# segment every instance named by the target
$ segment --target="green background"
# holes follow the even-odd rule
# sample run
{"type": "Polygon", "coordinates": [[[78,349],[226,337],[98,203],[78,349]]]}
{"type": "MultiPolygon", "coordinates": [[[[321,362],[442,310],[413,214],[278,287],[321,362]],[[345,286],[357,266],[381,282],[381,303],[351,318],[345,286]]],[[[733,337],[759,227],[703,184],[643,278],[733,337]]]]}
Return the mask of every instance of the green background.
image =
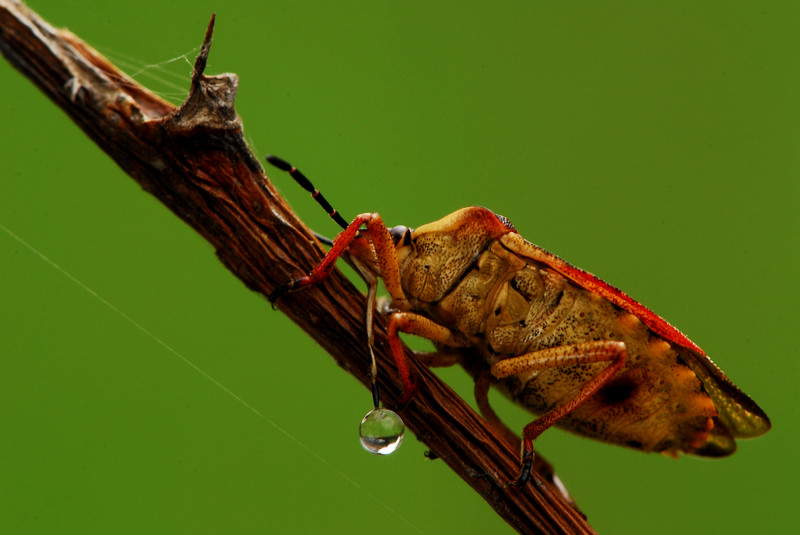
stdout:
{"type": "MultiPolygon", "coordinates": [[[[482,204],[510,218],[525,237],[622,288],[690,335],[772,418],[774,429],[725,460],[671,459],[606,445],[552,429],[537,442],[594,526],[601,533],[784,532],[798,523],[798,305],[799,44],[795,3],[696,2],[494,2],[267,2],[38,0],[32,6],[53,23],[67,27],[103,52],[176,103],[186,94],[191,61],[212,11],[218,11],[217,28],[207,73],[234,72],[241,78],[237,107],[255,153],[277,153],[301,167],[347,218],[362,211],[381,211],[387,223],[418,226],[466,205],[482,204]]],[[[441,462],[428,461],[413,436],[390,458],[362,453],[355,434],[358,421],[370,405],[370,394],[261,297],[249,292],[217,262],[209,246],[125,175],[21,75],[0,63],[0,222],[262,414],[262,418],[0,229],[0,533],[350,533],[388,529],[394,533],[503,533],[511,529],[441,462]]],[[[310,226],[331,236],[338,229],[287,176],[269,173],[310,226]]],[[[442,374],[471,400],[469,380],[458,369],[442,374]]],[[[498,408],[517,429],[530,418],[512,406],[498,408]]]]}

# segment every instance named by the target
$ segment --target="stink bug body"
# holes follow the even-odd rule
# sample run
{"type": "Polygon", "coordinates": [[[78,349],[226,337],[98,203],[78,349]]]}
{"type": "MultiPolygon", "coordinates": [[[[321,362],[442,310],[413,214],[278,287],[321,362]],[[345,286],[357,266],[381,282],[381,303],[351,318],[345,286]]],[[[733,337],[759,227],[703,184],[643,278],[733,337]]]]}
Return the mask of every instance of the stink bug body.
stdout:
{"type": "MultiPolygon", "coordinates": [[[[360,214],[348,226],[296,168],[273,156],[267,160],[289,173],[312,194],[344,228],[321,263],[310,273],[279,288],[269,297],[273,302],[286,292],[322,282],[340,255],[351,261],[371,287],[368,319],[374,306],[375,282],[381,276],[392,300],[387,309],[389,342],[403,382],[405,400],[412,396],[415,388],[398,335],[399,331],[432,339],[438,351],[425,359],[432,365],[459,362],[482,384],[494,384],[510,398],[539,416],[522,431],[522,468],[518,484],[529,479],[534,440],[552,424],[604,442],[675,456],[679,452],[712,457],[727,456],[735,451],[735,438],[757,437],[771,429],[768,417],[747,395],[737,388],[700,348],[669,323],[621,291],[522,238],[508,220],[482,207],[465,208],[414,230],[401,226],[387,229],[378,213],[360,214]]],[[[487,419],[506,434],[508,430],[489,408],[486,388],[477,388],[478,404],[487,419]]]]}

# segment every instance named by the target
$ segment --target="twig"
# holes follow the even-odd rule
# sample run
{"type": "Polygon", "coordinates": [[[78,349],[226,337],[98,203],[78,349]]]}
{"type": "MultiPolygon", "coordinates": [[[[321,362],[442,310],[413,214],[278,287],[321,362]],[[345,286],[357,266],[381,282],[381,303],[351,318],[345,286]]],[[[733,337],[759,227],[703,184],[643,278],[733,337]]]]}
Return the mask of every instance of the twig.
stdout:
{"type": "MultiPolygon", "coordinates": [[[[0,0],[0,49],[8,60],[59,105],[120,167],[213,245],[219,258],[251,290],[267,295],[278,285],[316,265],[323,252],[308,228],[298,219],[268,181],[259,162],[243,140],[241,122],[233,106],[239,80],[233,73],[206,77],[203,73],[211,44],[213,16],[195,66],[189,96],[183,105],[176,107],[148,91],[67,30],[54,29],[19,1],[0,0]]],[[[512,526],[525,533],[593,533],[582,516],[552,482],[552,471],[545,462],[538,463],[539,476],[522,489],[506,485],[518,475],[518,453],[428,369],[412,364],[419,383],[419,392],[401,414],[409,429],[481,495],[512,526]]],[[[279,308],[329,352],[344,369],[369,386],[369,357],[363,335],[365,298],[337,271],[322,286],[289,295],[281,299],[279,308]]],[[[376,354],[382,369],[379,385],[385,405],[391,407],[400,394],[400,384],[390,357],[382,317],[376,323],[376,354]]]]}

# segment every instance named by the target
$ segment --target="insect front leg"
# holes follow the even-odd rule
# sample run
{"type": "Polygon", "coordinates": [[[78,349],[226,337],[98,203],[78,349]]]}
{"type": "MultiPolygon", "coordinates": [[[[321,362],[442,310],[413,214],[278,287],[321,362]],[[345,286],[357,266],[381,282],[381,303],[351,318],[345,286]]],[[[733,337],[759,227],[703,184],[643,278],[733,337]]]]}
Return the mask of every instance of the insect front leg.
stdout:
{"type": "Polygon", "coordinates": [[[332,246],[323,259],[308,275],[294,279],[287,283],[275,289],[268,298],[273,305],[282,296],[291,291],[320,283],[328,276],[336,261],[340,257],[360,238],[365,238],[373,249],[377,264],[377,268],[393,301],[395,306],[402,309],[407,307],[407,301],[400,283],[399,266],[393,239],[378,213],[366,213],[358,215],[334,241],[332,246]],[[361,230],[362,226],[366,226],[366,230],[361,230]]]}
{"type": "Polygon", "coordinates": [[[491,371],[495,377],[501,378],[526,372],[609,361],[609,365],[585,383],[577,394],[539,417],[523,429],[521,460],[521,472],[516,482],[517,486],[525,484],[530,477],[533,458],[533,441],[547,429],[572,412],[593,395],[615,375],[624,365],[626,357],[626,347],[623,342],[602,340],[550,348],[502,360],[493,365],[491,371]]]}

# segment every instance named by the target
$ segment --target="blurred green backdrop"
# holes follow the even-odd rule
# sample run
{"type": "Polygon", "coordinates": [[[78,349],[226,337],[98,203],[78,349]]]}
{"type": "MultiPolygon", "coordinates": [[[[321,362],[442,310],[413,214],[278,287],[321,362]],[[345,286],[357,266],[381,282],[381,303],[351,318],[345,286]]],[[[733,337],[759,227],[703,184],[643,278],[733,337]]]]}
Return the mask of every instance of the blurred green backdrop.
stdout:
{"type": "MultiPolygon", "coordinates": [[[[538,442],[596,529],[603,533],[782,532],[798,522],[797,401],[798,205],[800,52],[796,3],[605,2],[601,3],[467,2],[265,2],[37,0],[31,6],[52,23],[68,28],[177,103],[184,97],[194,56],[211,12],[218,11],[217,28],[207,73],[234,72],[241,76],[238,109],[255,152],[280,154],[305,170],[345,216],[379,210],[388,223],[419,226],[464,205],[483,204],[510,218],[525,237],[622,288],[693,337],[773,418],[774,430],[722,461],[661,458],[550,430],[538,442]]],[[[249,292],[217,262],[210,247],[126,176],[21,75],[1,63],[0,222],[264,415],[257,415],[20,243],[0,230],[0,533],[350,533],[389,528],[395,533],[503,533],[511,530],[445,466],[423,458],[424,447],[412,437],[389,459],[361,452],[355,428],[370,404],[369,394],[262,298],[249,292]]],[[[332,236],[338,229],[285,175],[269,173],[311,226],[332,236]]],[[[469,399],[470,382],[456,369],[443,374],[469,399]]],[[[499,409],[518,428],[530,418],[523,412],[503,404],[499,409]]]]}

